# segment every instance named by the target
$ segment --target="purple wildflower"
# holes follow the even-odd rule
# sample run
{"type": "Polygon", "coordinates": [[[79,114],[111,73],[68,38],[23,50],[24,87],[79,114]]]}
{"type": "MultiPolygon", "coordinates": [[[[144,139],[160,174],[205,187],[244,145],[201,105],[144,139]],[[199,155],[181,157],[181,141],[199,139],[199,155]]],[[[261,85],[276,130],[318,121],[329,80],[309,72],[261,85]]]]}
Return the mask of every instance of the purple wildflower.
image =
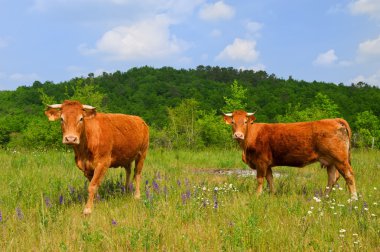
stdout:
{"type": "Polygon", "coordinates": [[[149,181],[147,179],[145,182],[146,187],[149,183],[149,181]]]}
{"type": "Polygon", "coordinates": [[[63,195],[60,195],[59,199],[59,203],[61,206],[64,202],[64,199],[63,195]]]}
{"type": "Polygon", "coordinates": [[[23,219],[24,217],[24,216],[20,207],[17,207],[16,209],[16,213],[19,220],[23,219]]]}
{"type": "Polygon", "coordinates": [[[189,189],[186,191],[186,198],[189,199],[191,195],[191,193],[189,189]]]}
{"type": "Polygon", "coordinates": [[[180,188],[181,186],[181,181],[179,180],[177,180],[177,184],[180,188]]]}
{"type": "Polygon", "coordinates": [[[182,194],[181,196],[182,200],[182,203],[185,204],[186,204],[186,199],[187,201],[186,194],[182,194]]]}
{"type": "Polygon", "coordinates": [[[159,180],[161,179],[161,176],[159,170],[155,175],[156,179],[159,180]]]}
{"type": "Polygon", "coordinates": [[[150,192],[149,187],[147,187],[146,190],[146,197],[148,200],[152,200],[152,196],[150,192]]]}
{"type": "Polygon", "coordinates": [[[116,224],[117,226],[117,223],[113,218],[111,223],[113,223],[111,224],[115,226],[116,224]]]}
{"type": "Polygon", "coordinates": [[[1,210],[0,213],[0,222],[2,222],[3,218],[1,210]]]}
{"type": "Polygon", "coordinates": [[[154,179],[152,183],[153,187],[153,190],[157,193],[161,192],[160,191],[158,183],[157,183],[154,179]]]}
{"type": "Polygon", "coordinates": [[[214,209],[217,209],[218,207],[218,203],[217,194],[215,194],[214,197],[214,209]]]}
{"type": "Polygon", "coordinates": [[[44,199],[46,207],[49,208],[52,206],[49,196],[48,198],[46,195],[44,199]]]}

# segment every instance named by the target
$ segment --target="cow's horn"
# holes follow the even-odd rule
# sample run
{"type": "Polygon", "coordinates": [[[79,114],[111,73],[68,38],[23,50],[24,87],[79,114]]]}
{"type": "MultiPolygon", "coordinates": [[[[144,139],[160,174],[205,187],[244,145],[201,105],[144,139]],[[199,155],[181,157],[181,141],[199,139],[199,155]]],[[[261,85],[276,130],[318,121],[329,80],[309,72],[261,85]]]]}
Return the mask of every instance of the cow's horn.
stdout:
{"type": "Polygon", "coordinates": [[[95,107],[88,105],[83,105],[83,109],[91,110],[95,109],[95,107]]]}
{"type": "Polygon", "coordinates": [[[247,111],[247,116],[251,116],[255,114],[257,112],[255,111],[256,112],[252,112],[248,113],[247,111]]]}
{"type": "Polygon", "coordinates": [[[222,113],[226,116],[227,116],[231,117],[232,115],[232,113],[222,113]]]}
{"type": "Polygon", "coordinates": [[[46,105],[50,108],[57,109],[60,109],[62,106],[62,104],[53,104],[51,105],[46,105]]]}

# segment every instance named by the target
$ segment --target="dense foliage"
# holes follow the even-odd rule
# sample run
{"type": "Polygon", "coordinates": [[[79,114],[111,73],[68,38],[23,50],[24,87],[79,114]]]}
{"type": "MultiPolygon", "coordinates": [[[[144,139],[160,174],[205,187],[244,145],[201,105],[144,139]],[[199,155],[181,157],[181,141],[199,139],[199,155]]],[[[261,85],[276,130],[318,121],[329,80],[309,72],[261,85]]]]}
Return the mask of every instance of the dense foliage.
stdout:
{"type": "Polygon", "coordinates": [[[0,91],[0,145],[13,148],[26,147],[37,147],[44,148],[61,146],[59,123],[49,123],[43,113],[46,103],[59,103],[66,99],[77,99],[84,103],[98,107],[98,111],[141,115],[151,127],[152,142],[154,146],[161,146],[173,148],[182,147],[199,148],[205,146],[223,146],[232,144],[229,138],[230,130],[222,121],[220,114],[228,109],[243,108],[249,111],[256,111],[257,122],[286,122],[317,119],[329,117],[343,117],[348,121],[356,134],[354,138],[356,145],[364,147],[380,146],[380,89],[361,82],[347,86],[315,81],[311,83],[289,77],[287,80],[278,78],[273,74],[269,75],[264,71],[242,70],[205,66],[199,66],[195,69],[176,69],[169,67],[157,69],[150,67],[133,68],[125,72],[104,73],[96,77],[92,73],[87,76],[56,84],[48,81],[42,83],[36,80],[31,87],[22,86],[13,91],[0,91]]]}

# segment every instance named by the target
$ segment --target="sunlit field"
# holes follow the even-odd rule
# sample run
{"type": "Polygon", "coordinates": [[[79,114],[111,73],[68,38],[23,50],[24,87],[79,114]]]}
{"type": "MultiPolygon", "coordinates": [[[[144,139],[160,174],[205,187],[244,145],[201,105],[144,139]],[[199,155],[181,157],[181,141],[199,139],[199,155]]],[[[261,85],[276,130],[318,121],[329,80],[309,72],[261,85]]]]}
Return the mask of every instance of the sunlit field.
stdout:
{"type": "Polygon", "coordinates": [[[141,200],[135,200],[124,186],[125,169],[110,169],[102,184],[91,216],[85,217],[82,213],[87,195],[87,182],[81,171],[75,166],[72,152],[51,151],[45,152],[22,152],[0,151],[0,251],[192,251],[380,251],[380,174],[380,152],[355,150],[352,155],[352,164],[355,171],[359,201],[350,202],[345,182],[341,179],[327,199],[322,194],[327,183],[327,172],[317,164],[300,169],[284,167],[275,168],[276,175],[275,182],[276,194],[270,195],[267,189],[261,197],[254,196],[256,181],[242,161],[240,150],[201,150],[196,152],[184,151],[150,150],[143,171],[141,200]]]}

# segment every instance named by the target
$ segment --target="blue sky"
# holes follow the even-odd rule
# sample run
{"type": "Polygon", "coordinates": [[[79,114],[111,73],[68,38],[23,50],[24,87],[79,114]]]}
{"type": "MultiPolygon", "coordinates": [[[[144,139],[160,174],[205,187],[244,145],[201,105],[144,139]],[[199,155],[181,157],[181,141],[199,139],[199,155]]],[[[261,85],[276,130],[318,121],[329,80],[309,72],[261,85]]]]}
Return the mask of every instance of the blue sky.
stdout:
{"type": "Polygon", "coordinates": [[[35,80],[59,82],[93,73],[97,76],[103,72],[126,71],[131,68],[147,65],[155,67],[170,66],[176,68],[194,68],[199,65],[224,66],[246,69],[263,70],[270,74],[286,79],[290,76],[298,80],[343,83],[347,85],[361,81],[380,87],[380,0],[230,0],[220,1],[198,0],[0,0],[0,90],[12,90],[21,85],[31,85],[35,80]]]}

